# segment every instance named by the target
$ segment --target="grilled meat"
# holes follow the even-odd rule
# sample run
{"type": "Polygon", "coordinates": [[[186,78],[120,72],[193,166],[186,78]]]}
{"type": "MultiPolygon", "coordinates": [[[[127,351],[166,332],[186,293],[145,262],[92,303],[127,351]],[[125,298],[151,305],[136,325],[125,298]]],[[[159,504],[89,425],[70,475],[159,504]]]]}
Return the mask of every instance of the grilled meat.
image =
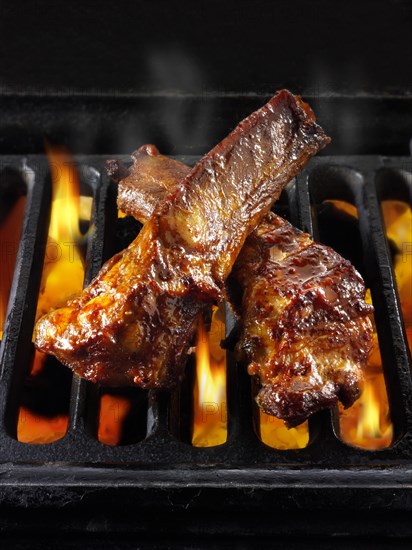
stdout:
{"type": "Polygon", "coordinates": [[[135,384],[144,388],[162,388],[174,386],[183,374],[184,358],[201,312],[212,302],[222,298],[225,281],[246,238],[267,212],[286,184],[329,139],[317,124],[310,108],[298,98],[286,91],[281,91],[260,109],[241,122],[233,132],[197,163],[179,186],[158,206],[135,240],[127,249],[110,260],[83,293],[64,307],[50,313],[39,320],[35,328],[35,345],[42,351],[53,354],[62,362],[84,378],[107,385],[135,384]]]}
{"type": "Polygon", "coordinates": [[[166,198],[188,174],[191,168],[182,163],[160,154],[157,148],[153,145],[145,145],[132,153],[133,163],[130,173],[124,165],[118,161],[107,161],[107,172],[113,179],[118,180],[118,196],[117,200],[118,208],[127,214],[135,217],[144,224],[149,219],[158,203],[166,198]]]}
{"type": "MultiPolygon", "coordinates": [[[[283,219],[270,212],[248,238],[236,261],[229,280],[239,286],[243,296],[239,311],[242,325],[236,352],[239,360],[248,365],[249,374],[256,377],[260,389],[257,400],[261,408],[267,413],[283,419],[291,426],[299,423],[318,410],[332,407],[339,398],[345,406],[350,406],[359,396],[359,382],[372,345],[372,325],[368,316],[373,308],[364,302],[365,290],[363,281],[352,265],[328,247],[313,242],[308,235],[296,229],[283,219]]],[[[164,169],[168,162],[174,168],[177,162],[159,154],[148,156],[149,147],[143,147],[135,161],[133,179],[129,187],[130,197],[134,192],[140,199],[124,206],[126,210],[142,221],[147,208],[153,203],[146,180],[155,179],[161,187],[164,169]],[[142,214],[142,202],[147,205],[142,214]]],[[[169,190],[173,184],[165,171],[169,190]]],[[[183,173],[186,165],[179,163],[183,173]]],[[[176,177],[174,186],[180,182],[176,177]]]]}
{"type": "Polygon", "coordinates": [[[257,378],[260,386],[256,401],[265,413],[284,419],[289,426],[297,425],[318,410],[332,407],[339,400],[348,408],[359,396],[359,383],[373,343],[373,330],[369,315],[374,309],[365,302],[365,287],[362,278],[352,265],[329,247],[313,242],[307,234],[303,233],[281,218],[270,213],[248,238],[235,264],[231,275],[242,287],[242,330],[236,349],[238,359],[248,365],[248,373],[257,378]]]}

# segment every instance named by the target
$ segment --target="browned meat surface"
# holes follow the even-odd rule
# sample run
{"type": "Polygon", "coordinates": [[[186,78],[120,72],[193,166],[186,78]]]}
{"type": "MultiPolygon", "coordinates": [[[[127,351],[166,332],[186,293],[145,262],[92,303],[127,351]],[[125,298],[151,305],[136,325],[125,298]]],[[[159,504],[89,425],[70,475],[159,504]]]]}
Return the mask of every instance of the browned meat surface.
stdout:
{"type": "Polygon", "coordinates": [[[79,297],[69,302],[66,307],[53,311],[39,320],[35,329],[35,344],[40,350],[52,354],[82,377],[110,385],[136,384],[145,388],[171,387],[177,383],[183,372],[184,358],[200,313],[214,300],[221,299],[224,283],[247,236],[265,215],[286,184],[329,139],[315,122],[314,115],[308,106],[287,91],[281,91],[262,108],[239,124],[236,129],[197,164],[178,187],[158,206],[133,243],[123,252],[108,262],[100,273],[79,297]]]}
{"type": "MultiPolygon", "coordinates": [[[[248,366],[249,373],[256,377],[260,390],[257,400],[264,411],[287,421],[289,425],[296,425],[318,410],[331,407],[339,400],[349,407],[359,396],[359,381],[372,344],[372,326],[368,315],[373,308],[364,303],[365,288],[362,279],[349,262],[327,247],[313,242],[308,235],[292,227],[288,222],[270,213],[247,239],[236,261],[230,280],[236,279],[244,296],[240,309],[242,329],[237,349],[237,357],[248,366]]],[[[130,188],[130,193],[137,192],[149,206],[152,198],[143,196],[150,190],[145,184],[146,174],[142,168],[130,188]]],[[[148,156],[145,165],[160,183],[163,178],[164,161],[158,162],[159,156],[148,156]]],[[[129,210],[138,219],[142,220],[141,201],[133,203],[129,210]]],[[[175,186],[180,182],[176,177],[175,186]]]]}
{"type": "Polygon", "coordinates": [[[108,173],[115,179],[119,179],[117,202],[119,209],[129,215],[133,215],[143,223],[149,219],[158,203],[166,197],[190,172],[190,168],[182,163],[160,154],[155,145],[144,145],[132,154],[133,164],[128,174],[125,167],[117,161],[108,161],[108,173]]]}
{"type": "Polygon", "coordinates": [[[265,413],[284,419],[289,426],[299,424],[316,411],[332,407],[339,400],[348,407],[359,397],[359,383],[372,346],[372,325],[369,316],[373,308],[365,302],[365,287],[362,278],[352,265],[329,247],[313,242],[308,235],[296,229],[280,217],[269,214],[247,240],[231,274],[242,288],[242,330],[236,350],[238,358],[248,365],[249,374],[256,377],[261,387],[256,400],[265,413]]]}

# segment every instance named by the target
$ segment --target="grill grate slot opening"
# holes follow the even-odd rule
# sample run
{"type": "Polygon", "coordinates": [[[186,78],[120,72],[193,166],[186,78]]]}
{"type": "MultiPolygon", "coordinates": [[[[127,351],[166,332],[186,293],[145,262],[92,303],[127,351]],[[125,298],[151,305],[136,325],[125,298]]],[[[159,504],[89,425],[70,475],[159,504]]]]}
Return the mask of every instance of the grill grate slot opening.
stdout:
{"type": "Polygon", "coordinates": [[[146,435],[147,411],[147,392],[134,388],[96,388],[94,387],[90,389],[96,394],[98,402],[97,407],[93,407],[91,400],[88,401],[88,408],[89,414],[94,411],[94,418],[90,420],[90,425],[93,426],[93,435],[97,438],[99,442],[112,446],[131,445],[143,440],[146,435]]]}
{"type": "Polygon", "coordinates": [[[192,445],[193,421],[193,392],[195,376],[196,362],[194,355],[192,353],[188,358],[184,377],[180,384],[171,392],[170,399],[170,414],[168,424],[168,428],[171,434],[178,440],[188,445],[192,445]]]}
{"type": "MultiPolygon", "coordinates": [[[[41,282],[37,297],[35,320],[52,309],[64,305],[67,299],[78,294],[82,288],[84,279],[86,246],[81,241],[82,233],[86,241],[88,227],[90,223],[90,208],[92,197],[92,190],[84,178],[79,179],[78,171],[71,158],[64,151],[55,151],[49,157],[51,172],[52,197],[47,219],[48,223],[47,237],[43,244],[45,248],[43,262],[39,262],[38,269],[41,274],[41,282]]],[[[52,357],[35,350],[31,343],[26,375],[21,383],[18,399],[18,412],[16,436],[19,441],[26,443],[46,444],[64,437],[69,424],[70,393],[72,378],[71,372],[52,357]]]]}
{"type": "MultiPolygon", "coordinates": [[[[376,304],[381,297],[381,290],[373,275],[374,271],[365,254],[365,235],[361,234],[362,223],[359,219],[360,212],[357,206],[362,195],[364,181],[361,175],[352,169],[336,168],[319,169],[313,173],[309,185],[311,194],[315,236],[321,242],[333,248],[345,258],[349,259],[364,278],[367,291],[366,301],[376,304]]],[[[346,410],[339,404],[339,415],[335,412],[334,416],[336,432],[345,443],[366,449],[382,449],[390,446],[393,439],[393,430],[384,376],[384,372],[393,369],[390,360],[381,357],[380,342],[384,336],[382,330],[374,329],[374,346],[365,371],[365,377],[361,396],[352,407],[346,410]]]]}
{"type": "MultiPolygon", "coordinates": [[[[50,203],[51,197],[48,167],[44,163],[34,164],[27,168],[30,175],[37,173],[39,178],[37,182],[33,182],[28,195],[27,204],[22,233],[24,237],[20,243],[16,261],[16,267],[10,297],[11,304],[17,315],[16,304],[20,302],[20,314],[17,320],[18,334],[11,333],[11,342],[9,346],[10,362],[3,370],[4,382],[3,388],[7,396],[4,400],[5,414],[5,425],[8,432],[12,437],[17,438],[17,427],[21,389],[28,372],[29,365],[34,357],[34,352],[32,342],[32,332],[37,306],[37,298],[40,286],[42,266],[46,248],[50,203]]],[[[13,316],[9,315],[7,319],[4,334],[4,340],[6,345],[9,327],[12,323],[13,316]]]]}
{"type": "Polygon", "coordinates": [[[19,391],[17,427],[16,436],[18,441],[25,443],[38,444],[45,444],[63,438],[67,430],[68,424],[68,416],[70,404],[70,391],[72,379],[71,371],[59,363],[54,357],[43,354],[34,349],[32,344],[28,373],[19,391]]]}
{"type": "Polygon", "coordinates": [[[396,283],[406,336],[410,351],[412,351],[412,211],[411,207],[412,201],[412,172],[404,169],[393,169],[383,168],[376,173],[376,188],[381,210],[382,221],[386,236],[396,283]]]}

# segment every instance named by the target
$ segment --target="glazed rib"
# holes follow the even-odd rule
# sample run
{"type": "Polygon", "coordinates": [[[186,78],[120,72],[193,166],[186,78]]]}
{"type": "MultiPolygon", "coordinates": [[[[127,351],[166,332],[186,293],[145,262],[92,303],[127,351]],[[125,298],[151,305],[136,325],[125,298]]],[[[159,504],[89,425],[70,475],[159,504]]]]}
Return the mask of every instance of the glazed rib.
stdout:
{"type": "MultiPolygon", "coordinates": [[[[316,411],[334,406],[339,399],[345,406],[350,406],[359,396],[359,384],[372,344],[372,325],[368,316],[373,308],[364,302],[365,290],[363,281],[351,264],[328,247],[313,242],[308,235],[298,230],[282,218],[270,213],[248,237],[236,261],[229,280],[240,287],[242,295],[240,310],[241,333],[236,349],[237,358],[248,367],[249,374],[256,378],[259,388],[257,402],[265,412],[283,419],[291,426],[298,424],[316,411]]],[[[142,202],[151,205],[150,188],[146,182],[154,178],[158,182],[163,182],[163,172],[169,189],[172,183],[164,166],[176,167],[176,161],[163,156],[153,147],[144,146],[139,150],[127,181],[129,196],[136,194],[140,200],[125,204],[126,210],[142,222],[146,209],[142,212],[142,202]]],[[[179,162],[182,173],[189,168],[179,162]]],[[[120,180],[119,188],[120,194],[123,184],[120,180]]],[[[175,186],[180,182],[176,177],[175,186]]]]}
{"type": "Polygon", "coordinates": [[[174,386],[183,375],[184,359],[200,313],[212,302],[222,298],[225,281],[247,236],[267,212],[284,187],[316,152],[328,143],[329,139],[317,124],[310,108],[299,99],[286,91],[281,91],[260,109],[241,122],[233,132],[197,163],[180,185],[158,206],[133,243],[124,251],[108,262],[90,285],[65,307],[52,312],[38,321],[35,331],[35,344],[41,350],[52,354],[84,378],[107,385],[135,384],[145,388],[162,388],[174,386]]]}
{"type": "Polygon", "coordinates": [[[106,165],[108,174],[118,183],[118,192],[117,205],[120,210],[144,223],[150,218],[158,203],[165,199],[168,194],[176,189],[177,185],[187,176],[191,169],[182,163],[160,154],[157,148],[153,145],[144,145],[132,154],[133,164],[129,172],[125,165],[115,160],[108,161],[106,165]]]}
{"type": "Polygon", "coordinates": [[[373,344],[373,330],[369,315],[374,309],[365,302],[365,287],[362,278],[352,265],[329,247],[313,242],[308,235],[298,230],[280,217],[270,214],[248,238],[233,269],[232,276],[242,288],[242,328],[236,351],[238,359],[247,365],[249,374],[257,378],[260,389],[256,399],[263,412],[283,419],[290,427],[298,424],[319,410],[333,407],[339,399],[345,407],[351,406],[359,396],[359,384],[363,377],[362,373],[373,344]]]}

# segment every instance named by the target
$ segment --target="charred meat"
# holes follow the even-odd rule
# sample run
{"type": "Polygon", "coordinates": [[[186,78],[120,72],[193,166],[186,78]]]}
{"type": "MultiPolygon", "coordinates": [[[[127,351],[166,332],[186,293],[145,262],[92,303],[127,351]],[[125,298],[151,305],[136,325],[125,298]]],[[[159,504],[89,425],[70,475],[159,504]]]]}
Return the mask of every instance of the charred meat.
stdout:
{"type": "Polygon", "coordinates": [[[345,407],[351,406],[359,396],[359,385],[373,342],[372,324],[369,316],[373,308],[365,302],[365,287],[362,278],[352,265],[329,247],[313,242],[309,237],[278,216],[268,215],[247,240],[231,274],[243,291],[241,311],[242,327],[236,350],[238,359],[247,365],[249,375],[257,378],[260,388],[256,400],[265,413],[284,419],[289,426],[297,425],[318,410],[333,407],[339,399],[345,407]]]}
{"type": "Polygon", "coordinates": [[[38,349],[54,355],[77,374],[89,380],[108,385],[135,384],[144,388],[164,388],[174,386],[183,374],[184,358],[200,314],[211,302],[222,298],[225,281],[247,236],[265,215],[284,187],[319,150],[330,141],[315,121],[313,113],[305,103],[287,91],[281,91],[264,106],[241,122],[234,131],[198,162],[177,188],[160,203],[133,243],[124,251],[111,259],[78,298],[41,318],[35,328],[35,343],[38,349]]]}
{"type": "MultiPolygon", "coordinates": [[[[368,316],[373,308],[364,302],[365,290],[363,281],[352,265],[328,247],[313,242],[307,234],[303,233],[281,218],[270,213],[248,237],[235,264],[228,282],[240,286],[242,298],[239,310],[241,330],[236,352],[238,359],[248,366],[249,373],[256,378],[259,389],[257,401],[265,412],[283,419],[291,426],[299,423],[318,410],[332,407],[339,400],[346,406],[350,406],[358,397],[362,371],[372,345],[372,325],[368,316]]],[[[128,192],[139,197],[139,201],[132,201],[125,209],[142,221],[154,198],[145,195],[151,190],[146,182],[155,179],[160,187],[163,180],[163,171],[168,162],[174,168],[177,162],[157,153],[149,155],[149,146],[145,146],[136,157],[128,192]]],[[[164,177],[171,189],[170,172],[165,172],[164,177]]],[[[183,173],[186,165],[179,163],[183,173]]],[[[180,183],[177,177],[173,185],[180,183]]]]}
{"type": "Polygon", "coordinates": [[[114,179],[118,181],[118,196],[117,200],[118,208],[127,214],[135,217],[144,224],[150,218],[157,204],[166,198],[169,193],[175,190],[177,186],[190,172],[190,168],[182,163],[160,154],[157,148],[153,145],[144,145],[132,154],[133,164],[130,171],[119,161],[107,161],[107,172],[114,179]]]}

